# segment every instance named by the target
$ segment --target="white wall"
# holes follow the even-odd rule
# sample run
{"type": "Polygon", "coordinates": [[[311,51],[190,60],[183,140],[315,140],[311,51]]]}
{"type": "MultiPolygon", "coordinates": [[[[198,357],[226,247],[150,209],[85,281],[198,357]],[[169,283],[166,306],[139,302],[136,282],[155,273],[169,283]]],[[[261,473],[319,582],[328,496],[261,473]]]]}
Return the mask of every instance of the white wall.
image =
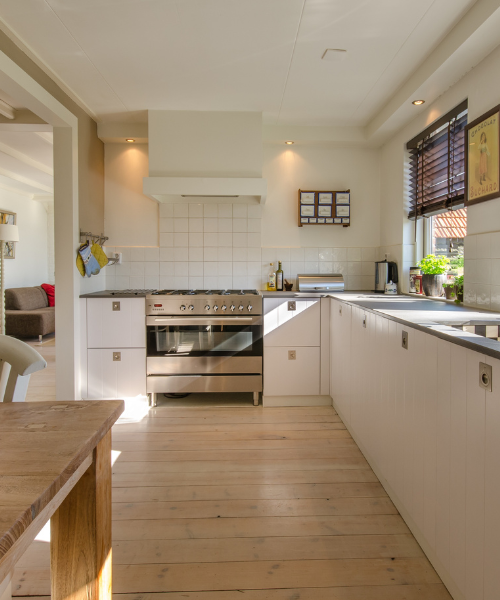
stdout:
{"type": "Polygon", "coordinates": [[[17,224],[19,228],[19,235],[20,241],[16,244],[15,259],[5,259],[5,288],[31,286],[38,286],[49,281],[48,273],[47,210],[42,203],[18,194],[0,189],[0,209],[6,210],[17,213],[17,224]]]}
{"type": "Polygon", "coordinates": [[[144,144],[106,144],[104,153],[105,167],[105,196],[104,219],[106,236],[110,238],[108,244],[112,246],[158,246],[158,227],[159,211],[157,202],[142,194],[143,178],[148,176],[148,147],[144,144]]]}
{"type": "MultiPolygon", "coordinates": [[[[415,112],[418,116],[388,141],[381,149],[381,245],[398,245],[404,270],[402,278],[407,291],[408,269],[414,261],[413,252],[414,237],[413,226],[406,218],[408,210],[408,194],[405,188],[405,174],[404,169],[406,153],[405,146],[407,142],[430,124],[468,97],[469,122],[500,103],[500,79],[494,75],[500,70],[500,48],[498,48],[431,105],[422,107],[415,107],[415,112]]],[[[474,235],[500,231],[500,199],[468,207],[468,235],[474,235]]],[[[469,278],[467,266],[465,272],[465,303],[471,305],[479,305],[484,308],[490,307],[490,288],[476,289],[478,276],[474,273],[469,278]],[[475,303],[477,297],[481,298],[479,304],[475,303]]],[[[490,270],[479,277],[484,285],[489,286],[494,283],[490,270]]]]}

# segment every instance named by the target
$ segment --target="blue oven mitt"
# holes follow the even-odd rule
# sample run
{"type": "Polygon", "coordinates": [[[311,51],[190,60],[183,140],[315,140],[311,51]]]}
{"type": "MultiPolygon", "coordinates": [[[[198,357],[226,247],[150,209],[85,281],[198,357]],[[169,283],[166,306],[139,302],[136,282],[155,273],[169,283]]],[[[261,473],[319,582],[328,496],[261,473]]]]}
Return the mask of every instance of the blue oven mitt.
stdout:
{"type": "Polygon", "coordinates": [[[99,274],[100,270],[100,266],[96,259],[92,254],[90,246],[87,244],[81,247],[78,251],[83,261],[87,277],[99,274]]]}

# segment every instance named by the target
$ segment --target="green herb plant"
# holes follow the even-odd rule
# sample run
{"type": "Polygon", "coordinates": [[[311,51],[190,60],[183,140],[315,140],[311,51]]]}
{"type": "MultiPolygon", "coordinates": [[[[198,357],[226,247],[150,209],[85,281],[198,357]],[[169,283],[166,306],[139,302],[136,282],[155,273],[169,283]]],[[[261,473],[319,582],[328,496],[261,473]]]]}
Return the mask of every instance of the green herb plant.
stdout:
{"type": "Polygon", "coordinates": [[[421,270],[423,274],[434,274],[438,275],[446,273],[449,267],[450,259],[446,257],[429,254],[421,260],[418,264],[418,266],[421,270]]]}
{"type": "Polygon", "coordinates": [[[458,295],[462,295],[464,291],[464,277],[463,275],[455,278],[455,291],[453,295],[452,293],[452,296],[456,295],[455,302],[456,304],[460,304],[461,301],[459,300],[458,295]]]}

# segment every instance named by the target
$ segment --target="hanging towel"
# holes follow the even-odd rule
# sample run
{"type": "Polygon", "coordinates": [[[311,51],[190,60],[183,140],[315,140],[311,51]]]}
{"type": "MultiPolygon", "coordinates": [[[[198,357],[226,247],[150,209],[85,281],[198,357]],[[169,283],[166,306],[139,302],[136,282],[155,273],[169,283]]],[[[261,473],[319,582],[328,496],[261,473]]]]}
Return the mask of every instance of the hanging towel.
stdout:
{"type": "Polygon", "coordinates": [[[91,250],[92,254],[95,258],[100,267],[101,268],[102,268],[108,264],[108,258],[105,253],[103,249],[98,243],[94,243],[92,246],[91,250]]]}
{"type": "Polygon", "coordinates": [[[86,245],[82,246],[78,251],[83,261],[85,268],[85,272],[88,278],[92,275],[96,275],[100,272],[100,268],[99,264],[96,259],[93,255],[90,247],[87,243],[86,245]]]}
{"type": "Polygon", "coordinates": [[[86,274],[85,267],[82,257],[80,254],[80,250],[86,246],[88,246],[88,244],[83,244],[77,252],[76,264],[77,268],[83,278],[86,274]]]}

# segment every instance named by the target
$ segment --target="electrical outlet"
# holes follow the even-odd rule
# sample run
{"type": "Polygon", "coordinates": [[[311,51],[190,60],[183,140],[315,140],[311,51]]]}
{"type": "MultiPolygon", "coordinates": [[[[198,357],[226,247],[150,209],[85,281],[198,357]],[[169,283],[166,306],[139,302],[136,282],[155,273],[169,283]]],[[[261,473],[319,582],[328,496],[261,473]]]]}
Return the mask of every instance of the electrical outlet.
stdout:
{"type": "Polygon", "coordinates": [[[402,331],[402,348],[407,349],[408,349],[408,332],[404,331],[402,331]]]}
{"type": "Polygon", "coordinates": [[[288,353],[288,360],[296,360],[296,351],[294,350],[289,350],[288,353]]]}

